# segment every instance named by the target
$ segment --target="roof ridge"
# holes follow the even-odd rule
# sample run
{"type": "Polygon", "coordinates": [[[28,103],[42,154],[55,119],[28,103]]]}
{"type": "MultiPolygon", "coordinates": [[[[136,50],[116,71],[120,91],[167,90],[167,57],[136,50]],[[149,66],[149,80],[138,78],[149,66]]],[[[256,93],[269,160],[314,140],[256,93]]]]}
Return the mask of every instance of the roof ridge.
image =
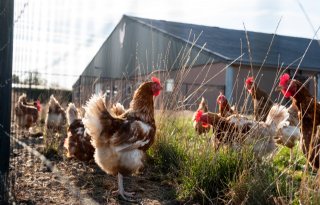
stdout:
{"type": "MultiPolygon", "coordinates": [[[[214,55],[218,57],[228,61],[233,60],[229,58],[228,57],[221,54],[217,52],[215,52],[200,45],[196,44],[196,42],[194,42],[187,40],[172,33],[168,32],[153,25],[148,23],[141,20],[140,19],[142,18],[136,17],[135,17],[124,15],[124,17],[127,17],[151,28],[159,31],[173,37],[191,45],[214,55]]],[[[153,20],[151,19],[144,19],[147,20],[153,20]]],[[[159,20],[154,20],[157,21],[161,21],[159,20]]],[[[189,30],[192,31],[192,29],[189,30]]],[[[171,21],[166,21],[169,22],[171,21]]],[[[183,24],[182,22],[181,24],[183,24]]]]}
{"type": "MultiPolygon", "coordinates": [[[[125,16],[129,18],[140,22],[144,22],[143,20],[157,21],[162,22],[175,23],[183,25],[189,25],[203,27],[211,28],[215,28],[224,30],[237,31],[241,31],[245,32],[246,30],[239,29],[225,28],[217,26],[213,26],[198,24],[191,23],[187,23],[175,21],[171,21],[159,19],[155,19],[138,17],[124,14],[123,16],[125,16]]],[[[275,33],[271,33],[255,31],[247,30],[247,32],[252,33],[270,35],[275,35],[281,37],[293,38],[300,39],[311,40],[316,41],[320,41],[320,39],[315,39],[303,37],[293,36],[284,35],[275,33]]]]}

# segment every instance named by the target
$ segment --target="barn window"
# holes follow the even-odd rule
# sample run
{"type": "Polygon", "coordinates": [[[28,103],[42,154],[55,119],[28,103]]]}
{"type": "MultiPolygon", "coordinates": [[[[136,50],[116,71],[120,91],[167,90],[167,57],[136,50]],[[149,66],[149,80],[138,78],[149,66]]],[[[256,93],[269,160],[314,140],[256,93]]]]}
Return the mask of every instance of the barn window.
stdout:
{"type": "Polygon", "coordinates": [[[127,84],[126,87],[126,95],[131,95],[132,93],[132,85],[131,84],[127,84]]]}
{"type": "Polygon", "coordinates": [[[166,92],[173,92],[174,86],[174,79],[168,79],[166,82],[166,92]]]}
{"type": "Polygon", "coordinates": [[[95,84],[95,94],[100,94],[102,91],[102,84],[99,82],[95,84]]]}
{"type": "Polygon", "coordinates": [[[119,86],[115,85],[113,87],[113,94],[114,96],[117,95],[118,91],[118,87],[119,86]]]}

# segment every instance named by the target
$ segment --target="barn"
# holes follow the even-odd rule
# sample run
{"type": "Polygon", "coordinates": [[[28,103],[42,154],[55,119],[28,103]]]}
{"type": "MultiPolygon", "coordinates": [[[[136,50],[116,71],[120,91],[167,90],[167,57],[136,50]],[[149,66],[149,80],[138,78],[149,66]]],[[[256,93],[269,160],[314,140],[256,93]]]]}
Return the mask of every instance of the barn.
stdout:
{"type": "MultiPolygon", "coordinates": [[[[307,85],[311,92],[316,92],[320,96],[320,89],[313,83],[320,82],[320,45],[316,40],[263,33],[214,27],[158,20],[147,19],[124,15],[117,25],[79,77],[73,86],[73,101],[78,105],[83,105],[88,98],[94,93],[106,93],[109,97],[128,105],[134,90],[139,83],[149,77],[150,73],[159,76],[164,83],[165,87],[162,97],[168,99],[171,103],[187,109],[194,109],[200,97],[203,96],[207,99],[211,110],[216,108],[215,100],[221,90],[231,102],[242,105],[247,94],[243,89],[245,80],[248,75],[254,75],[261,88],[271,93],[274,100],[279,94],[272,91],[273,83],[281,71],[287,70],[290,74],[295,73],[297,67],[296,78],[303,81],[311,77],[316,80],[308,81],[307,85]]],[[[165,105],[168,109],[171,105],[165,105]]]]}

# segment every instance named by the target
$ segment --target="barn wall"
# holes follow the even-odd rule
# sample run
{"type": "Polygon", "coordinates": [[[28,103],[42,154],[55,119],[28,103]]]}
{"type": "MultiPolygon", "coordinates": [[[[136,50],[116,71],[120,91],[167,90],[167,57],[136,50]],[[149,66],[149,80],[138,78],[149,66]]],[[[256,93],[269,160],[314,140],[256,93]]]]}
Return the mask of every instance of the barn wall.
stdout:
{"type": "Polygon", "coordinates": [[[190,69],[167,72],[163,72],[160,76],[164,89],[162,93],[163,101],[167,102],[164,108],[169,109],[179,108],[182,109],[193,110],[197,109],[197,108],[202,96],[207,100],[210,111],[216,111],[216,99],[220,91],[224,92],[225,88],[225,63],[217,63],[213,64],[193,67],[190,69]],[[174,92],[166,92],[166,81],[173,78],[174,84],[174,92]]]}

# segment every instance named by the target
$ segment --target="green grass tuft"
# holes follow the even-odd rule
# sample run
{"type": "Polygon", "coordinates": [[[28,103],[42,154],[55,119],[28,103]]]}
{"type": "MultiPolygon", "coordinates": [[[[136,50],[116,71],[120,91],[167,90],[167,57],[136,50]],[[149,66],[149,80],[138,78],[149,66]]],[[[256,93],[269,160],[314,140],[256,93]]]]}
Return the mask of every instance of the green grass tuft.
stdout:
{"type": "MultiPolygon", "coordinates": [[[[154,164],[162,175],[168,178],[164,180],[171,180],[176,186],[176,191],[177,197],[181,200],[189,200],[203,204],[282,204],[298,204],[302,194],[310,197],[313,201],[317,201],[320,197],[312,192],[305,193],[307,189],[301,189],[302,179],[314,177],[304,170],[305,158],[297,146],[294,150],[295,159],[292,166],[289,161],[290,157],[290,149],[279,146],[279,150],[272,158],[261,161],[255,159],[251,147],[242,147],[236,150],[229,146],[222,146],[216,150],[212,143],[213,137],[211,132],[206,135],[198,136],[193,129],[191,118],[187,116],[166,116],[157,119],[158,131],[156,141],[153,147],[149,150],[149,154],[153,160],[154,164]]],[[[311,188],[310,180],[304,182],[311,188]]],[[[316,190],[313,186],[311,190],[316,190]]]]}

